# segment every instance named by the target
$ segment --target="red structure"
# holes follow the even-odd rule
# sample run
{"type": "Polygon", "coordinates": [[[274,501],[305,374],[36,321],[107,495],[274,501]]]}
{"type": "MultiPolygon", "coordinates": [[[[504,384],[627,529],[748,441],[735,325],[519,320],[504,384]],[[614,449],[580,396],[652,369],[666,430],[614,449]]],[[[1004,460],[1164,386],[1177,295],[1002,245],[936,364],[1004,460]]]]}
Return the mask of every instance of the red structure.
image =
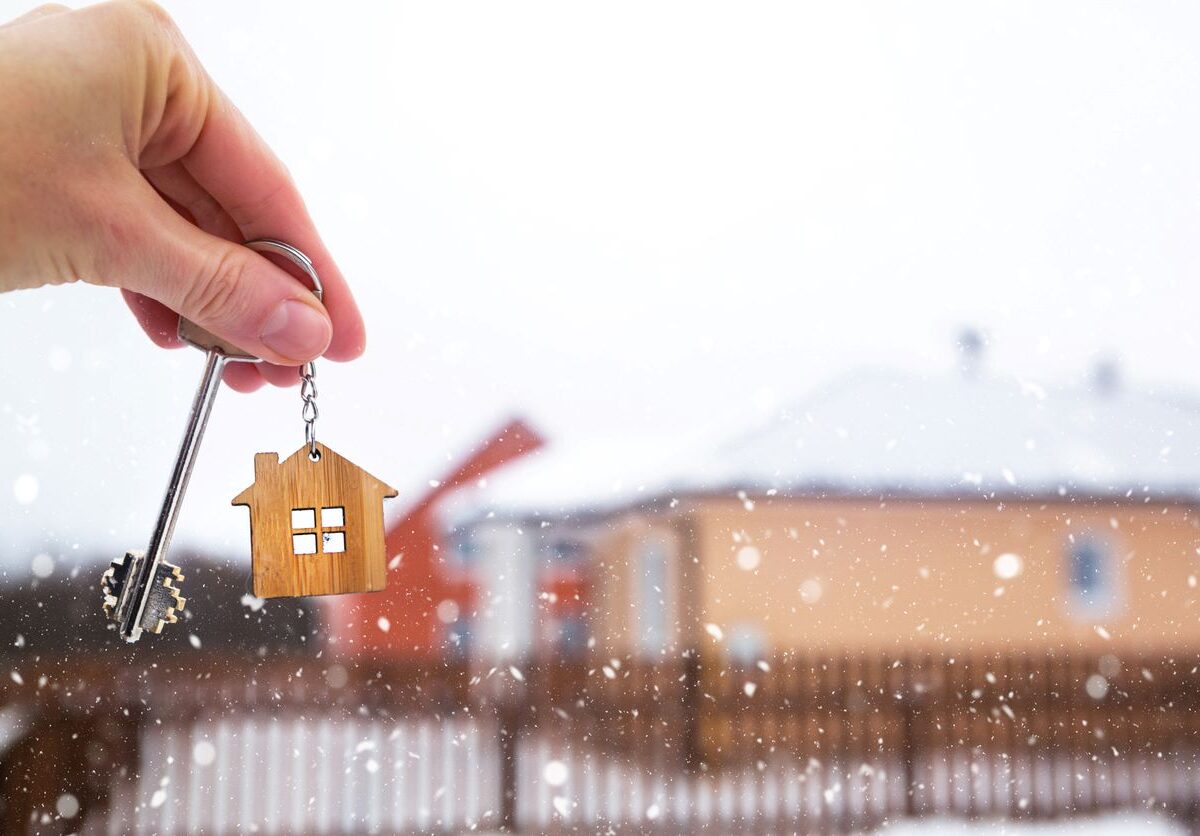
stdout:
{"type": "Polygon", "coordinates": [[[474,581],[468,574],[450,565],[435,512],[438,501],[448,493],[476,481],[500,467],[543,446],[545,439],[521,420],[516,418],[475,448],[466,459],[386,529],[389,562],[387,590],[378,593],[340,596],[328,599],[328,620],[334,654],[355,656],[366,655],[391,659],[425,660],[441,658],[445,653],[447,633],[446,611],[468,614],[474,609],[476,590],[474,581]],[[444,609],[439,618],[439,605],[444,609]]]}

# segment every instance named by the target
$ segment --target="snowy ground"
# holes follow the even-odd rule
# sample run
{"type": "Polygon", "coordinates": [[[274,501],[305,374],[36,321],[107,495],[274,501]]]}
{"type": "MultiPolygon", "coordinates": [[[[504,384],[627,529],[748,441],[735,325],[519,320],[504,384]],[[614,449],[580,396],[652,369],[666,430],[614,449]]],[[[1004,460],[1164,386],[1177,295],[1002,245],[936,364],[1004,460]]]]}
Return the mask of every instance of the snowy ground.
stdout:
{"type": "Polygon", "coordinates": [[[1086,834],[1090,836],[1175,836],[1189,832],[1180,823],[1159,815],[1125,813],[1098,817],[1082,817],[1054,822],[1016,822],[999,820],[980,822],[944,819],[928,819],[902,822],[880,830],[887,836],[985,836],[1004,834],[1020,834],[1024,836],[1071,834],[1086,834]]]}

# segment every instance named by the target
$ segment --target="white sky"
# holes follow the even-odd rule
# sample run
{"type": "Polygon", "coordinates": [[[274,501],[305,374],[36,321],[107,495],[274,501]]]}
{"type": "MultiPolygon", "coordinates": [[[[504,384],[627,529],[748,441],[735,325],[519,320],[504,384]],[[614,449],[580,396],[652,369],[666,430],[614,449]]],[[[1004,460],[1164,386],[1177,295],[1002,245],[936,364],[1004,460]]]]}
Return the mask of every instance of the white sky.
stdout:
{"type": "MultiPolygon", "coordinates": [[[[988,330],[991,368],[1049,381],[1076,376],[1100,353],[1114,352],[1132,379],[1200,386],[1196,339],[1200,210],[1200,10],[1187,4],[735,3],[260,3],[208,0],[166,3],[210,70],[290,166],[365,309],[371,347],[357,364],[319,366],[322,440],[402,490],[416,489],[490,426],[519,411],[564,443],[598,435],[676,436],[716,422],[747,425],[821,381],[864,363],[938,371],[952,364],[951,337],[968,320],[988,330]]],[[[144,548],[201,366],[198,352],[160,352],[141,335],[114,291],[72,286],[0,296],[0,559],[24,572],[33,554],[144,548]]],[[[290,452],[302,442],[297,394],[291,391],[219,398],[177,534],[177,544],[203,543],[249,559],[247,515],[227,502],[251,480],[254,451],[290,452]]],[[[0,0],[0,18],[13,17],[33,4],[0,0]]]]}

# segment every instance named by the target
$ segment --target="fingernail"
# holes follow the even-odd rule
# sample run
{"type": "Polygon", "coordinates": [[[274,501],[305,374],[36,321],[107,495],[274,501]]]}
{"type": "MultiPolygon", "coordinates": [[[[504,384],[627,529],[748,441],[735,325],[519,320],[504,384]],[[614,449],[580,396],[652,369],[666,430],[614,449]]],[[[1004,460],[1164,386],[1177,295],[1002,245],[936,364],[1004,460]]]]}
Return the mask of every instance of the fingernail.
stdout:
{"type": "Polygon", "coordinates": [[[328,320],[310,305],[294,300],[285,300],[279,304],[264,322],[260,338],[264,345],[281,356],[297,363],[305,362],[318,356],[327,347],[331,337],[331,326],[328,320]]]}

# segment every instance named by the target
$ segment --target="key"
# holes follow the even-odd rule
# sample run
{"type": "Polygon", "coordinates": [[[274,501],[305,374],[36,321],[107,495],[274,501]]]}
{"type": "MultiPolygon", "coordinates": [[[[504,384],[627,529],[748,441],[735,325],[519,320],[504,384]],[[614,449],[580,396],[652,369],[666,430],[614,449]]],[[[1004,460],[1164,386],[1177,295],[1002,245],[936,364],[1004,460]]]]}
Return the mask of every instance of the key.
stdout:
{"type": "MultiPolygon", "coordinates": [[[[160,633],[165,624],[176,622],[186,603],[180,592],[180,585],[184,577],[180,568],[165,560],[202,438],[220,385],[225,362],[257,362],[258,358],[215,337],[182,317],[178,335],[188,343],[207,352],[200,384],[195,395],[158,518],[146,552],[130,551],[112,562],[102,577],[103,608],[106,615],[117,624],[118,633],[128,642],[136,642],[144,631],[160,633]]],[[[282,256],[296,264],[314,282],[314,291],[320,299],[322,289],[311,262],[303,253],[287,244],[268,238],[246,243],[249,248],[282,256]]]]}
{"type": "Polygon", "coordinates": [[[136,641],[145,629],[158,634],[166,623],[175,622],[186,601],[178,594],[182,576],[180,568],[164,561],[212,406],[220,387],[221,376],[227,357],[220,348],[214,347],[208,350],[201,382],[196,393],[156,525],[146,552],[127,552],[124,557],[114,561],[104,575],[102,590],[105,595],[105,612],[116,622],[120,635],[128,642],[136,641]]]}

